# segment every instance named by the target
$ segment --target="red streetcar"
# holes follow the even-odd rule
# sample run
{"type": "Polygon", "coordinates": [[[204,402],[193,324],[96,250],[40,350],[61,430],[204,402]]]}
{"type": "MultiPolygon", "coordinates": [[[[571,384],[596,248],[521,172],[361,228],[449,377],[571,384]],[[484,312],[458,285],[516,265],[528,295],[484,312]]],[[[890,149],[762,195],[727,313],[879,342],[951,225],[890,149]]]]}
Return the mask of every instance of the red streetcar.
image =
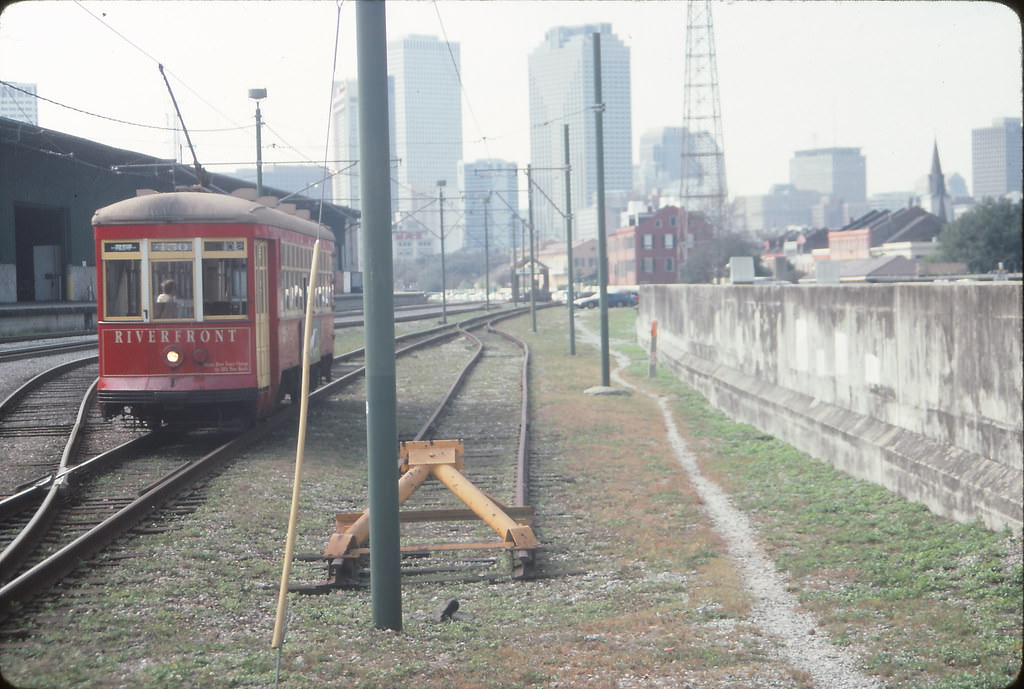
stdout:
{"type": "Polygon", "coordinates": [[[300,391],[302,352],[301,347],[306,298],[314,299],[314,325],[310,340],[311,382],[329,376],[333,353],[333,238],[329,228],[243,198],[203,192],[174,192],[146,194],[99,209],[93,217],[97,262],[99,369],[98,400],[105,417],[124,416],[156,429],[165,424],[220,425],[233,419],[245,421],[268,414],[287,394],[294,400],[300,391]],[[307,285],[314,241],[321,240],[316,285],[307,285]]]}

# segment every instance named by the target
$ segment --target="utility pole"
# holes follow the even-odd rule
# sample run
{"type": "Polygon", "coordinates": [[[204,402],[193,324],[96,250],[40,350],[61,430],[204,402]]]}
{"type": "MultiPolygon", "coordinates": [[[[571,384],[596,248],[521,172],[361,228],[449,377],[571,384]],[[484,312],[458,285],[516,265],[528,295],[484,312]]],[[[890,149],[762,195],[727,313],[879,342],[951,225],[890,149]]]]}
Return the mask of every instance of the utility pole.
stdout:
{"type": "Polygon", "coordinates": [[[490,305],[489,297],[490,289],[489,272],[490,274],[489,261],[490,254],[489,249],[489,206],[491,198],[491,191],[488,191],[487,195],[484,199],[484,233],[485,255],[485,311],[489,311],[490,305]]]}
{"type": "Polygon", "coordinates": [[[600,33],[594,32],[593,38],[594,84],[594,99],[596,151],[598,264],[600,321],[601,366],[602,386],[610,386],[609,339],[607,284],[608,279],[606,226],[605,215],[604,165],[603,148],[603,114],[605,107],[602,98],[602,87],[600,33]]]}
{"type": "Polygon", "coordinates": [[[518,293],[517,256],[517,251],[516,230],[514,226],[510,227],[511,250],[510,283],[513,301],[513,308],[518,308],[518,293]]]}
{"type": "Polygon", "coordinates": [[[528,163],[526,172],[528,185],[528,217],[530,250],[529,254],[530,266],[530,302],[531,324],[532,332],[537,333],[537,328],[535,298],[535,279],[534,226],[533,203],[533,191],[531,171],[531,167],[528,163]]]}
{"type": "Polygon", "coordinates": [[[569,124],[564,124],[563,128],[565,176],[565,202],[566,206],[565,221],[566,226],[567,286],[568,327],[570,348],[570,355],[576,355],[575,342],[574,313],[574,272],[572,242],[572,216],[571,193],[571,175],[569,137],[569,124]]]}
{"type": "Polygon", "coordinates": [[[394,311],[391,230],[390,167],[385,2],[359,2],[356,7],[358,75],[360,87],[358,111],[361,160],[361,194],[363,201],[363,266],[364,272],[365,356],[368,476],[371,545],[370,552],[372,606],[374,626],[379,629],[401,630],[400,534],[398,512],[398,465],[397,402],[394,345],[394,311]]]}
{"type": "Polygon", "coordinates": [[[445,255],[444,209],[444,199],[443,190],[446,184],[446,180],[440,180],[436,183],[439,189],[440,230],[441,270],[441,285],[442,307],[442,315],[441,324],[447,324],[446,299],[446,278],[445,255]]]}

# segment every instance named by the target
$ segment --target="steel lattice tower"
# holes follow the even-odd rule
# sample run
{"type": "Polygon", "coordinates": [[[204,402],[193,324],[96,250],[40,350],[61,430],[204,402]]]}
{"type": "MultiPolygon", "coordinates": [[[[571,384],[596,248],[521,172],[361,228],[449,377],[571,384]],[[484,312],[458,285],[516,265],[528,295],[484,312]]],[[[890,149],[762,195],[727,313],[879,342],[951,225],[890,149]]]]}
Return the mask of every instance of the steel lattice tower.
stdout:
{"type": "Polygon", "coordinates": [[[684,90],[684,106],[680,202],[688,212],[700,212],[705,216],[718,234],[728,229],[727,190],[712,13],[710,0],[690,0],[687,4],[687,21],[684,90]]]}

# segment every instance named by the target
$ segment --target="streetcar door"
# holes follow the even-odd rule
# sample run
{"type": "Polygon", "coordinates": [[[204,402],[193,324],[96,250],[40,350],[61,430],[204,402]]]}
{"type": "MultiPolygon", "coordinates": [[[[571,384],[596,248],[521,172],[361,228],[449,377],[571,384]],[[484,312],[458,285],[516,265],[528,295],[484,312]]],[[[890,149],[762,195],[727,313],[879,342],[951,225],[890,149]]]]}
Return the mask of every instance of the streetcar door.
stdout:
{"type": "Polygon", "coordinates": [[[268,240],[256,239],[254,243],[255,323],[257,387],[261,392],[269,388],[271,376],[270,365],[269,293],[268,240]]]}

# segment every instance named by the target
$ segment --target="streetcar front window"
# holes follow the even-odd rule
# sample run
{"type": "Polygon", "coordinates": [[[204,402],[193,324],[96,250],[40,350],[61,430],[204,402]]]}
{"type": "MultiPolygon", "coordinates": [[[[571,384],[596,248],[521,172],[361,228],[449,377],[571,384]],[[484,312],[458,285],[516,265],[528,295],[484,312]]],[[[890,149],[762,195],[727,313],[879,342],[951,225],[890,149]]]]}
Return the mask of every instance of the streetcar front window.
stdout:
{"type": "Polygon", "coordinates": [[[104,318],[141,318],[141,301],[140,260],[136,259],[119,260],[115,259],[106,259],[104,263],[104,318]]]}
{"type": "Polygon", "coordinates": [[[194,319],[193,266],[191,260],[153,260],[151,264],[151,278],[153,317],[155,320],[176,319],[194,319]]]}

